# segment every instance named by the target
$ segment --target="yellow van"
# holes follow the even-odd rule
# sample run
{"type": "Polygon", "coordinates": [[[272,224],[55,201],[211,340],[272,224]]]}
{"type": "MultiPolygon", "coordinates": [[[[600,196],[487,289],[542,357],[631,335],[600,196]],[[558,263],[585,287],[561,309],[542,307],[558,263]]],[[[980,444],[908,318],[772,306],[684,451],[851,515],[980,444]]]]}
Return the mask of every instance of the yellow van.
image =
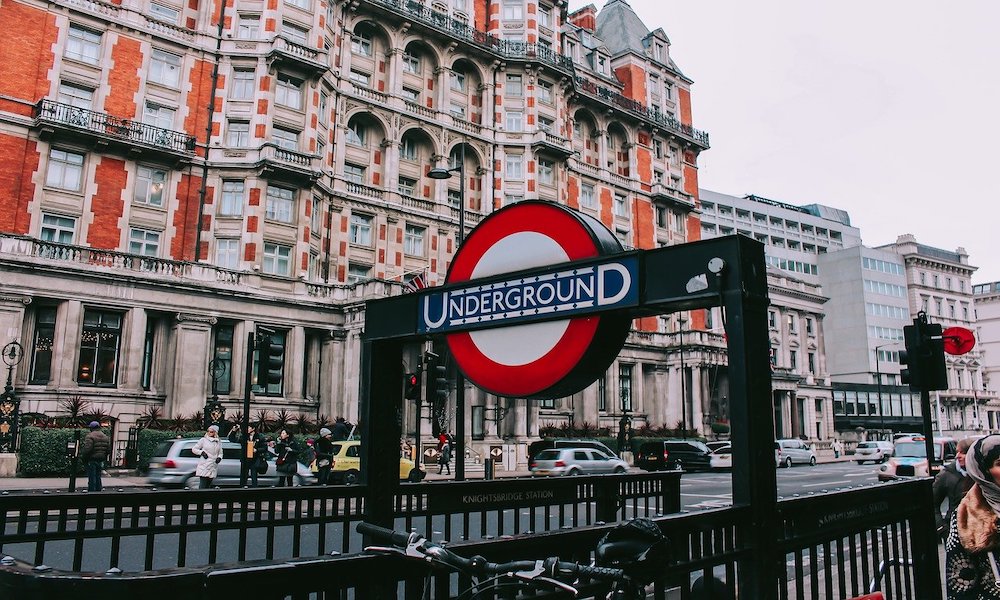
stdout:
{"type": "MultiPolygon", "coordinates": [[[[333,463],[331,469],[331,482],[352,485],[358,483],[360,474],[360,456],[361,444],[360,440],[350,440],[346,441],[333,441],[333,463]]],[[[408,458],[400,458],[399,475],[400,479],[412,482],[419,482],[424,478],[425,472],[415,466],[414,462],[408,458]]]]}

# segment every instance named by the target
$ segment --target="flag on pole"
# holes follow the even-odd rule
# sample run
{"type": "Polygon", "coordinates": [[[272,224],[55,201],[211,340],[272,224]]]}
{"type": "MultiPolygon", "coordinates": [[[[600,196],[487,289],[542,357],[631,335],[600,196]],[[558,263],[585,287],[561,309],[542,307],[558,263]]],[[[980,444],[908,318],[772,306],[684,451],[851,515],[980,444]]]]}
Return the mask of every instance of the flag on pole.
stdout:
{"type": "Polygon", "coordinates": [[[424,276],[424,272],[421,271],[406,280],[404,284],[408,292],[415,292],[425,288],[426,287],[426,281],[424,276]]]}

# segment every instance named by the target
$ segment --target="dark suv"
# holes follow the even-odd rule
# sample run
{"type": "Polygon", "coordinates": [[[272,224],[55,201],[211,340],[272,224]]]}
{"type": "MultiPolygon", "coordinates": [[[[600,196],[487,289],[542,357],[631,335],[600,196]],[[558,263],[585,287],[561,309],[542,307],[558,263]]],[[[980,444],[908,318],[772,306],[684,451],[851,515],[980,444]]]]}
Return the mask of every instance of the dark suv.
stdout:
{"type": "Polygon", "coordinates": [[[710,450],[703,442],[692,440],[668,440],[656,442],[648,442],[641,444],[635,458],[635,466],[649,471],[681,469],[686,471],[711,469],[710,450]]]}

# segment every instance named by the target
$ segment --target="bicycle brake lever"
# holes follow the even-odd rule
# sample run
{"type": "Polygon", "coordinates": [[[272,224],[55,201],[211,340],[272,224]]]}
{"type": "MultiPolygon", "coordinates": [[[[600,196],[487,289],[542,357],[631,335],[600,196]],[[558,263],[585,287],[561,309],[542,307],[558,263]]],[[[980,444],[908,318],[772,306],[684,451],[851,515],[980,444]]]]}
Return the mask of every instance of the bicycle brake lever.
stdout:
{"type": "Polygon", "coordinates": [[[408,555],[403,550],[395,547],[373,546],[364,547],[364,551],[367,552],[379,554],[396,554],[404,556],[408,555]]]}
{"type": "Polygon", "coordinates": [[[574,598],[576,598],[579,592],[577,589],[566,583],[549,577],[540,576],[533,579],[533,581],[539,581],[547,583],[568,593],[574,598]]]}
{"type": "Polygon", "coordinates": [[[522,580],[534,582],[544,582],[569,593],[575,598],[579,592],[577,589],[563,582],[553,578],[542,576],[546,572],[545,561],[537,560],[533,569],[529,570],[515,571],[512,576],[522,580]]]}

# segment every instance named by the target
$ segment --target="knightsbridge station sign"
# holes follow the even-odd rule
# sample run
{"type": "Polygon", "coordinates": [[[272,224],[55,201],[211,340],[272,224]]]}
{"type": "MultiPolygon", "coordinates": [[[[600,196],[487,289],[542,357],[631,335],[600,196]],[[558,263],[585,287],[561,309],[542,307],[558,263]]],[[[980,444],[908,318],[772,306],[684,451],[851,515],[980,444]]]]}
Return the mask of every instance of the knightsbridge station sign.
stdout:
{"type": "Polygon", "coordinates": [[[572,394],[586,387],[611,364],[623,345],[631,321],[627,310],[639,304],[639,254],[624,253],[615,235],[594,218],[557,204],[527,201],[501,209],[482,221],[462,244],[449,269],[445,286],[438,291],[428,289],[420,299],[416,330],[421,334],[444,334],[453,358],[466,377],[478,386],[497,395],[519,397],[556,397],[572,394]]]}

